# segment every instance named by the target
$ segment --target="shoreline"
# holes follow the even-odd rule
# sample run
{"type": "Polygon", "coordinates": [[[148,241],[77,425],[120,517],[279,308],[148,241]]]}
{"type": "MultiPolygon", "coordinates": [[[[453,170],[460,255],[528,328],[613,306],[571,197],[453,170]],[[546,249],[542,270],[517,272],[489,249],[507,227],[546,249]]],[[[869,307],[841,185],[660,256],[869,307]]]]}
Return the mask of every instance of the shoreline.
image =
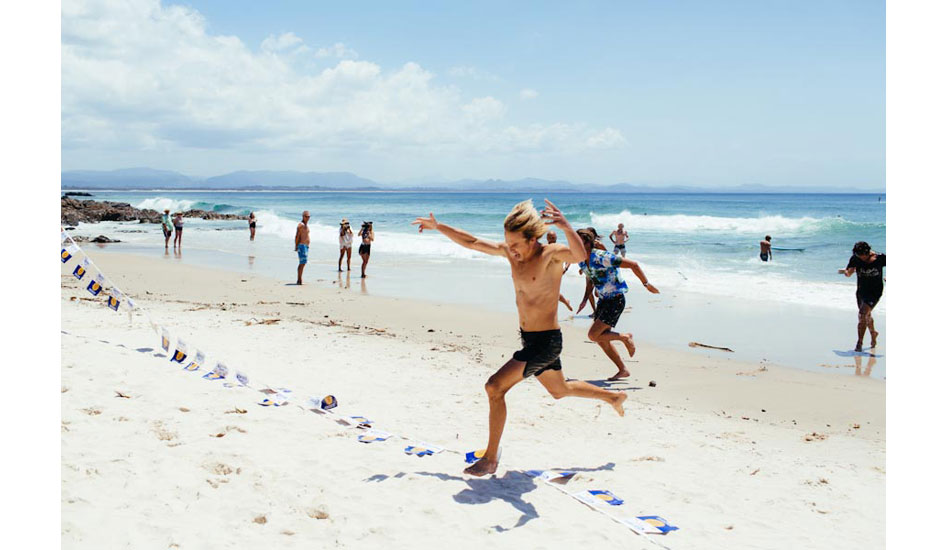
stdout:
{"type": "MultiPolygon", "coordinates": [[[[690,341],[732,348],[735,352],[729,355],[740,361],[779,366],[813,372],[827,372],[843,375],[861,374],[879,380],[886,379],[886,312],[881,312],[877,320],[883,338],[875,357],[849,355],[854,329],[854,316],[851,311],[761,300],[742,300],[661,286],[661,295],[647,295],[633,284],[628,297],[628,311],[621,318],[618,330],[633,333],[638,346],[645,343],[681,352],[690,341]]],[[[327,244],[314,241],[311,247],[311,259],[304,278],[328,289],[349,284],[351,291],[435,303],[444,302],[514,315],[514,299],[506,269],[485,260],[450,262],[418,270],[413,263],[406,265],[398,255],[376,252],[371,261],[368,281],[352,275],[347,282],[336,270],[327,244]],[[477,293],[471,293],[470,284],[480,285],[477,293]]],[[[141,258],[161,261],[172,260],[178,265],[224,268],[235,273],[253,274],[279,280],[277,250],[248,247],[247,256],[237,252],[196,247],[185,251],[183,258],[162,255],[161,248],[122,243],[99,248],[107,254],[126,254],[141,258]]],[[[570,269],[562,282],[562,292],[577,307],[583,288],[583,279],[570,269]]],[[[589,317],[572,315],[562,307],[560,315],[562,323],[585,329],[592,322],[589,317]]],[[[688,353],[713,357],[722,353],[690,349],[688,353]]],[[[358,275],[360,260],[354,250],[353,267],[358,275]]],[[[292,267],[293,261],[289,258],[278,264],[292,267]]]]}

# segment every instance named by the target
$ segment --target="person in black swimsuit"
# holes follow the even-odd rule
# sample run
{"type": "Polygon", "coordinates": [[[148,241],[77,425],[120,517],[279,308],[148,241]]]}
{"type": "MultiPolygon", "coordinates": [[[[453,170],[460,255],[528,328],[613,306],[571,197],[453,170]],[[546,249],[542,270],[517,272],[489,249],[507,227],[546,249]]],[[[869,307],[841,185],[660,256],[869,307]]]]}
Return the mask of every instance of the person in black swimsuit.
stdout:
{"type": "Polygon", "coordinates": [[[858,241],[853,248],[853,254],[846,268],[837,271],[848,277],[857,272],[857,283],[856,300],[858,308],[858,337],[855,349],[856,353],[862,351],[865,331],[869,328],[871,336],[870,348],[876,348],[878,332],[875,330],[872,312],[883,294],[884,284],[883,270],[886,265],[886,255],[874,252],[866,241],[858,241]]]}
{"type": "Polygon", "coordinates": [[[256,218],[254,213],[250,212],[248,219],[249,224],[250,238],[251,242],[255,239],[256,229],[256,218]]]}
{"type": "Polygon", "coordinates": [[[361,278],[366,278],[366,269],[370,255],[371,249],[371,244],[374,240],[373,221],[368,222],[364,221],[359,234],[361,238],[361,244],[358,250],[358,252],[362,260],[361,273],[361,278]]]}

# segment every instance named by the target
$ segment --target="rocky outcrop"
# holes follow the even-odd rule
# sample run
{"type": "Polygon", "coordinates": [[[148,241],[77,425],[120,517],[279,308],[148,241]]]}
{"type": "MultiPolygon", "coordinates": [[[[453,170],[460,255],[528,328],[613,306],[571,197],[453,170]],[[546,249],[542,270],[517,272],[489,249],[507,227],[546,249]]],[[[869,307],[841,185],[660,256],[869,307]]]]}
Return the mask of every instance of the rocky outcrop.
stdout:
{"type": "MultiPolygon", "coordinates": [[[[161,213],[151,209],[138,209],[126,203],[107,201],[79,200],[64,196],[61,200],[61,223],[73,226],[81,222],[86,223],[96,223],[102,221],[137,221],[141,223],[161,223],[161,213]]],[[[243,216],[193,209],[183,213],[184,218],[199,218],[209,220],[232,219],[244,219],[243,216]]]]}
{"type": "Polygon", "coordinates": [[[102,243],[118,243],[122,241],[116,239],[112,239],[103,235],[100,235],[94,238],[90,238],[85,236],[76,236],[72,237],[72,241],[79,243],[83,242],[102,243]]]}

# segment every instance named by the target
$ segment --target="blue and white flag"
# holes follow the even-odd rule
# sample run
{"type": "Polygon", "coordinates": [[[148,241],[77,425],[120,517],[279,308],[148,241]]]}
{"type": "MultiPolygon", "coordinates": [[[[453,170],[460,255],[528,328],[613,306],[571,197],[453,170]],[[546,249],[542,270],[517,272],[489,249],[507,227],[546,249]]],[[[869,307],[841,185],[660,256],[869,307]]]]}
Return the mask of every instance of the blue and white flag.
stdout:
{"type": "Polygon", "coordinates": [[[182,364],[187,357],[187,344],[183,340],[179,339],[177,341],[176,348],[172,355],[170,359],[171,362],[176,362],[182,364]]]}
{"type": "Polygon", "coordinates": [[[204,375],[203,378],[209,380],[221,380],[227,377],[228,369],[225,364],[218,362],[214,369],[214,370],[204,375]]]}
{"type": "Polygon", "coordinates": [[[98,296],[102,290],[102,286],[104,279],[102,274],[97,274],[89,284],[86,289],[94,296],[98,296]]]}
{"type": "Polygon", "coordinates": [[[620,518],[620,522],[626,525],[639,534],[666,534],[671,531],[680,529],[678,527],[671,525],[664,518],[657,516],[639,516],[630,518],[620,518]]]}
{"type": "Polygon", "coordinates": [[[170,348],[170,337],[168,332],[165,327],[161,327],[161,346],[164,351],[168,352],[170,348]]]}
{"type": "Polygon", "coordinates": [[[121,298],[122,294],[120,290],[114,288],[110,290],[110,295],[108,296],[107,303],[108,307],[114,310],[114,311],[118,311],[119,307],[121,303],[121,298]]]}
{"type": "Polygon", "coordinates": [[[243,386],[247,386],[249,382],[248,376],[244,373],[240,371],[236,371],[235,377],[239,384],[243,386]]]}
{"type": "Polygon", "coordinates": [[[481,449],[479,450],[471,451],[465,454],[465,462],[470,464],[474,463],[483,458],[486,451],[486,449],[481,449]]]}
{"type": "Polygon", "coordinates": [[[371,443],[384,441],[391,437],[392,434],[378,429],[369,429],[358,436],[358,441],[362,443],[371,443]]]}
{"type": "Polygon", "coordinates": [[[90,265],[89,258],[84,258],[82,262],[75,267],[73,274],[78,280],[81,280],[88,270],[90,265]]]}
{"type": "Polygon", "coordinates": [[[425,442],[418,442],[408,446],[403,450],[407,454],[414,454],[420,457],[441,453],[444,449],[443,447],[425,442]]]}
{"type": "Polygon", "coordinates": [[[61,257],[62,263],[66,263],[79,251],[79,247],[75,244],[71,244],[62,248],[61,257]]]}
{"type": "Polygon", "coordinates": [[[61,230],[61,244],[69,239],[69,237],[66,231],[64,230],[65,229],[61,230]]]}
{"type": "Polygon", "coordinates": [[[198,370],[205,360],[205,356],[202,351],[198,350],[191,361],[188,365],[184,367],[184,370],[193,372],[198,370]]]}
{"type": "Polygon", "coordinates": [[[588,490],[572,494],[573,497],[592,507],[601,507],[605,505],[617,506],[621,505],[625,502],[609,491],[607,490],[588,490]]]}

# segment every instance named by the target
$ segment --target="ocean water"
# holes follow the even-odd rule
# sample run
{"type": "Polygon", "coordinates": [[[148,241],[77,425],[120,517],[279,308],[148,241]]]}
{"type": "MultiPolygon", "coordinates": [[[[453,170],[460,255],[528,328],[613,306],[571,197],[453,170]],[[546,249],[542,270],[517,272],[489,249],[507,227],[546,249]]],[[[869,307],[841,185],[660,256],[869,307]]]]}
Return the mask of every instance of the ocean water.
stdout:
{"type": "MultiPolygon", "coordinates": [[[[772,334],[796,334],[792,340],[752,345],[743,359],[764,358],[808,368],[842,359],[829,348],[844,351],[854,346],[855,282],[836,273],[847,265],[853,243],[864,239],[878,252],[886,252],[886,196],[863,194],[605,194],[553,193],[548,195],[499,193],[309,192],[237,191],[93,191],[94,199],[126,202],[140,208],[183,210],[193,208],[245,215],[254,210],[258,220],[256,241],[249,243],[247,221],[209,221],[186,219],[182,260],[294,279],[293,235],[303,209],[311,211],[311,261],[305,276],[343,287],[347,283],[336,273],[338,222],[346,216],[356,232],[362,220],[373,220],[376,234],[367,282],[355,277],[348,284],[355,291],[513,309],[513,295],[506,260],[461,248],[439,234],[419,234],[409,221],[433,211],[438,220],[467,230],[481,237],[502,240],[502,219],[516,202],[530,198],[540,210],[546,197],[557,205],[575,228],[593,226],[605,237],[622,222],[630,235],[626,256],[637,260],[665,299],[678,295],[678,309],[643,292],[631,273],[631,299],[654,312],[654,319],[666,319],[670,327],[688,327],[695,335],[728,340],[744,323],[750,327],[742,341],[769,339],[772,334]],[[800,251],[775,251],[771,263],[758,260],[758,242],[768,233],[775,247],[804,249],[800,251]],[[803,353],[801,339],[815,343],[815,353],[803,353]],[[703,318],[714,313],[721,319],[703,318]],[[699,303],[713,309],[697,309],[699,303]]],[[[104,234],[124,241],[109,250],[148,254],[163,252],[161,231],[156,224],[110,223],[80,224],[76,234],[104,234]]],[[[583,290],[583,278],[572,269],[563,283],[563,293],[576,304],[583,290]]],[[[662,330],[640,317],[639,331],[662,343],[671,343],[670,328],[662,330]]],[[[887,293],[875,311],[879,328],[883,326],[887,293]]],[[[358,276],[360,260],[354,246],[353,268],[358,276]]]]}

